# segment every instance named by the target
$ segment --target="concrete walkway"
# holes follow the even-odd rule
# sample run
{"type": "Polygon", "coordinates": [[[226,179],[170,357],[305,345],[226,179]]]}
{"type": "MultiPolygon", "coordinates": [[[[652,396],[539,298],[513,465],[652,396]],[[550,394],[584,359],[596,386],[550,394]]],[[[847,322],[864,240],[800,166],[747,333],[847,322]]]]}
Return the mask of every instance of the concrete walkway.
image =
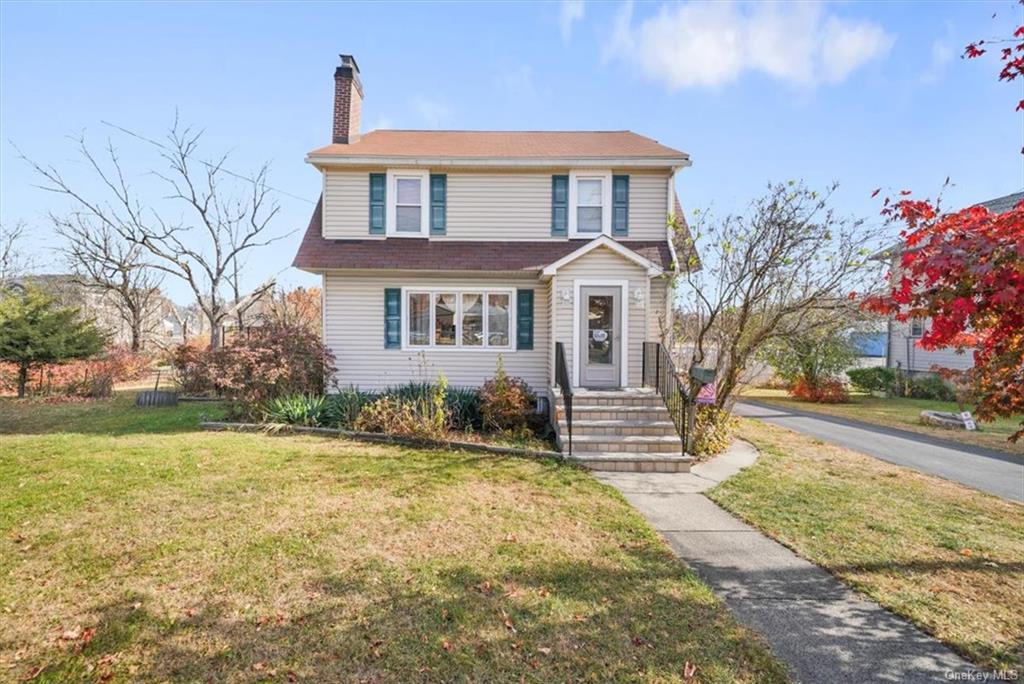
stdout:
{"type": "Polygon", "coordinates": [[[993,450],[888,427],[848,419],[757,402],[744,401],[736,404],[736,414],[783,427],[866,454],[885,461],[950,480],[1018,502],[1024,502],[1024,456],[1018,457],[993,450]]]}
{"type": "Polygon", "coordinates": [[[667,540],[675,552],[698,573],[741,621],[764,637],[775,654],[789,666],[796,680],[809,684],[879,681],[900,682],[925,682],[948,681],[946,674],[972,671],[973,667],[932,637],[846,587],[834,577],[734,517],[700,494],[755,461],[758,452],[747,443],[737,442],[725,454],[686,473],[639,473],[611,472],[594,474],[602,481],[618,488],[667,540]]]}

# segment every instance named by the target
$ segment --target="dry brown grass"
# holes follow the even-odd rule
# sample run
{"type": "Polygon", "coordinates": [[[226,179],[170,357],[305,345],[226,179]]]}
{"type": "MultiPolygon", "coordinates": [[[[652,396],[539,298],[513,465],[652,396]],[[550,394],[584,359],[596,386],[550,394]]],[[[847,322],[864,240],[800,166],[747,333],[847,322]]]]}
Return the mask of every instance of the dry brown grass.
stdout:
{"type": "Polygon", "coordinates": [[[907,617],[981,666],[1021,669],[1024,664],[1024,539],[1024,507],[938,478],[928,476],[773,426],[744,419],[739,433],[763,451],[759,463],[710,492],[712,499],[890,609],[907,617]]]}

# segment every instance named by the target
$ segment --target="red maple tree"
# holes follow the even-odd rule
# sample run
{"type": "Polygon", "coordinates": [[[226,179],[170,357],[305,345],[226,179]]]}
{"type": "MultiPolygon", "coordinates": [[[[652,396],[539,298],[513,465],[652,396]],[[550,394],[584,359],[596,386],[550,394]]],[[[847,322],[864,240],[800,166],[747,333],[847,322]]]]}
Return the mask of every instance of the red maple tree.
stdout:
{"type": "MultiPolygon", "coordinates": [[[[975,411],[981,421],[1024,412],[1024,201],[1005,213],[995,214],[980,205],[943,215],[933,203],[904,196],[896,202],[886,201],[882,214],[906,224],[901,262],[886,293],[869,298],[865,304],[870,310],[893,315],[898,320],[931,317],[932,325],[918,343],[924,349],[951,347],[963,349],[974,347],[975,381],[979,402],[975,411]]],[[[1010,439],[1014,442],[1024,434],[1023,426],[1010,439]]]]}
{"type": "MultiPolygon", "coordinates": [[[[1011,82],[1020,77],[1024,77],[1024,23],[1017,26],[1011,37],[980,40],[967,45],[962,56],[965,59],[974,59],[985,55],[990,47],[999,51],[999,58],[1002,64],[998,80],[1011,82]]],[[[1024,111],[1024,99],[1020,99],[1016,107],[1016,111],[1024,111]]],[[[1024,0],[1018,0],[1018,4],[1024,6],[1024,0]]],[[[1020,152],[1024,155],[1024,146],[1020,152]]],[[[998,15],[993,15],[994,20],[998,15]]]]}

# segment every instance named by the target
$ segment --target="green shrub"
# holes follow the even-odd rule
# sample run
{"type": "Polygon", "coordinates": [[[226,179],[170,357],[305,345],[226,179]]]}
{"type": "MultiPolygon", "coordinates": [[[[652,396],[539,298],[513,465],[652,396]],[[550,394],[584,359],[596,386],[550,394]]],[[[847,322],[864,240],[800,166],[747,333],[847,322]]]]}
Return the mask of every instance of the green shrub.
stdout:
{"type": "Polygon", "coordinates": [[[448,387],[445,396],[445,405],[451,429],[460,431],[479,430],[483,424],[481,408],[481,397],[479,391],[474,388],[448,387]]]}
{"type": "Polygon", "coordinates": [[[265,419],[269,422],[310,427],[314,427],[322,425],[325,407],[325,397],[302,394],[294,394],[273,399],[268,402],[265,411],[265,419]]]}
{"type": "Polygon", "coordinates": [[[846,371],[852,385],[863,392],[891,392],[896,382],[896,374],[894,370],[886,367],[877,366],[877,367],[860,368],[850,369],[846,371]]]}
{"type": "Polygon", "coordinates": [[[696,413],[694,447],[696,455],[704,456],[719,454],[727,448],[737,425],[737,419],[728,411],[709,405],[698,405],[696,413]]]}
{"type": "Polygon", "coordinates": [[[933,375],[922,375],[911,378],[908,383],[908,395],[913,398],[947,401],[956,401],[956,394],[953,388],[940,377],[933,375]]]}
{"type": "Polygon", "coordinates": [[[499,355],[495,376],[485,382],[480,392],[483,423],[485,428],[498,431],[519,430],[528,425],[536,403],[536,396],[527,383],[521,378],[508,376],[504,369],[502,360],[499,355]]]}
{"type": "Polygon", "coordinates": [[[352,386],[341,389],[336,393],[328,396],[324,408],[323,423],[328,426],[343,429],[353,429],[356,421],[363,407],[377,399],[379,395],[369,392],[362,391],[357,388],[352,386]]]}

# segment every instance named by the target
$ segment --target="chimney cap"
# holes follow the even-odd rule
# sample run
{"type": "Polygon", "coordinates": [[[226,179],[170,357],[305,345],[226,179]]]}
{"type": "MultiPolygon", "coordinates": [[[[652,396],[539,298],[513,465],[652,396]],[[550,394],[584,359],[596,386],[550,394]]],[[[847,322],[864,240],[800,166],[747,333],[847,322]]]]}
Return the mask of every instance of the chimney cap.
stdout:
{"type": "Polygon", "coordinates": [[[357,74],[360,71],[357,63],[353,55],[345,54],[339,54],[343,66],[349,66],[353,68],[357,74]]]}

